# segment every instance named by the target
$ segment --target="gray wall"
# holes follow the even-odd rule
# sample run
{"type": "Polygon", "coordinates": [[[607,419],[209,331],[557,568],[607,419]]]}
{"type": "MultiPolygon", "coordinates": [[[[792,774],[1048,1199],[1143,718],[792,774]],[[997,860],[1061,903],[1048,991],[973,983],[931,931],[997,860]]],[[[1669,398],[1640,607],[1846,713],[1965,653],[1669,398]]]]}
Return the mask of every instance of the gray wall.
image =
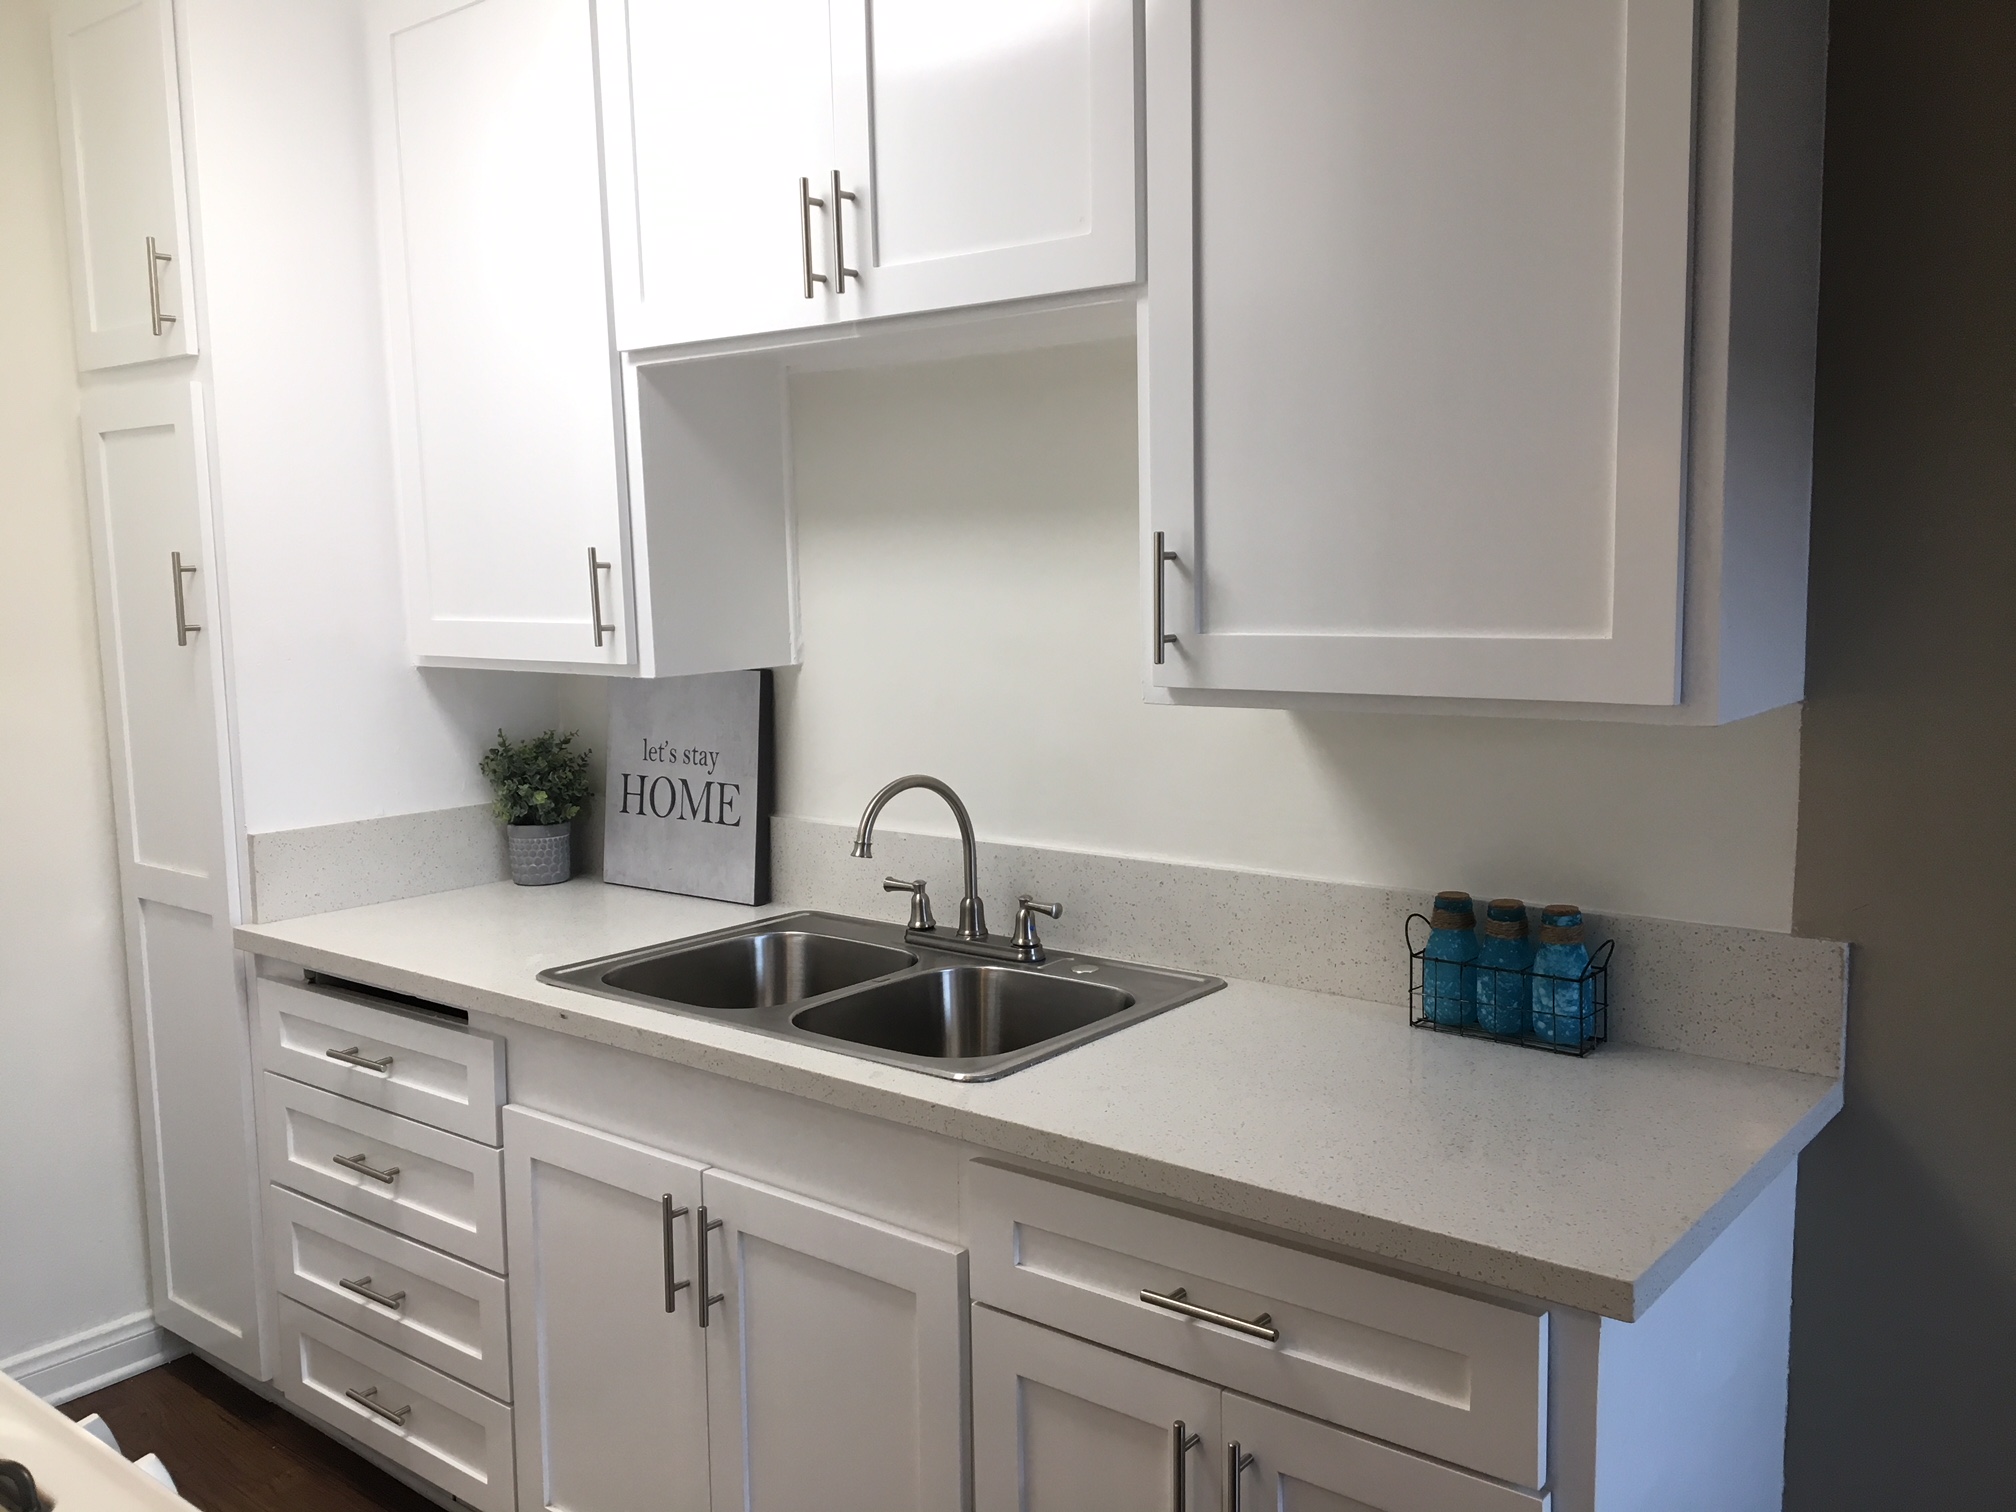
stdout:
{"type": "Polygon", "coordinates": [[[1797,1247],[1787,1506],[1797,1512],[2010,1507],[2016,1363],[2016,940],[2006,882],[2016,855],[2016,210],[2016,4],[2008,0],[1835,0],[1831,51],[1810,647],[1794,914],[1798,931],[1856,941],[1846,1111],[1804,1159],[1797,1247]]]}

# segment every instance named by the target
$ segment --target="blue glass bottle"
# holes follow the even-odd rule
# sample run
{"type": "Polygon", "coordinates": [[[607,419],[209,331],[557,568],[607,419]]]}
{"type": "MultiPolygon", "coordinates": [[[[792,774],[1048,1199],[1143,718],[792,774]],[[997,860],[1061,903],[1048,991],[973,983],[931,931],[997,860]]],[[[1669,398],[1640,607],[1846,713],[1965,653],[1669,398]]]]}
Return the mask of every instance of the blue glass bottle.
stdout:
{"type": "Polygon", "coordinates": [[[1478,954],[1476,980],[1476,1008],[1478,1025],[1490,1033],[1511,1036],[1524,1034],[1528,1028],[1532,986],[1529,974],[1534,958],[1525,905],[1521,900],[1503,898],[1490,901],[1478,954]]]}
{"type": "Polygon", "coordinates": [[[1424,950],[1423,975],[1423,1013],[1433,1023],[1452,1027],[1465,1026],[1476,1023],[1475,968],[1478,951],[1473,902],[1465,892],[1444,892],[1437,895],[1431,919],[1431,931],[1424,950]]]}
{"type": "Polygon", "coordinates": [[[1579,906],[1555,904],[1543,908],[1539,947],[1534,958],[1531,1015],[1533,1033],[1547,1043],[1580,1047],[1594,1039],[1594,984],[1587,974],[1590,958],[1583,936],[1583,917],[1579,906]]]}

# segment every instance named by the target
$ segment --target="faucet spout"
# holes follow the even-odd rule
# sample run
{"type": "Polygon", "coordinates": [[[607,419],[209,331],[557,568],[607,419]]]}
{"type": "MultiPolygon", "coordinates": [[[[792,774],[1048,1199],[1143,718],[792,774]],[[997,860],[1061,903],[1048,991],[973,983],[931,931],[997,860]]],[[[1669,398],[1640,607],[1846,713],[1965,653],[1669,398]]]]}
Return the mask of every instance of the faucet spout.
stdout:
{"type": "Polygon", "coordinates": [[[959,830],[963,855],[963,895],[959,904],[958,939],[969,941],[985,941],[988,937],[983,905],[977,890],[977,846],[968,810],[953,789],[939,779],[915,773],[895,780],[879,791],[868,804],[857,827],[850,853],[856,858],[871,858],[874,826],[884,806],[899,793],[920,787],[938,794],[948,803],[959,830]]]}

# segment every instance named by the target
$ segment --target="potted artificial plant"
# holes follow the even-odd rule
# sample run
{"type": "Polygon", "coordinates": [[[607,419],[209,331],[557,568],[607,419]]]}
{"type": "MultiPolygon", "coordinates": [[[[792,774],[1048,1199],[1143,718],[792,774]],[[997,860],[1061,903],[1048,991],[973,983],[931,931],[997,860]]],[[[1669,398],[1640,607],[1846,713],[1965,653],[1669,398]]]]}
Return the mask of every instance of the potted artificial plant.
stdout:
{"type": "Polygon", "coordinates": [[[553,729],[521,742],[512,742],[500,729],[498,742],[481,760],[480,769],[494,791],[493,813],[507,828],[510,874],[518,885],[547,885],[567,881],[572,871],[571,825],[591,796],[588,773],[589,752],[572,748],[576,732],[560,735],[553,729]]]}

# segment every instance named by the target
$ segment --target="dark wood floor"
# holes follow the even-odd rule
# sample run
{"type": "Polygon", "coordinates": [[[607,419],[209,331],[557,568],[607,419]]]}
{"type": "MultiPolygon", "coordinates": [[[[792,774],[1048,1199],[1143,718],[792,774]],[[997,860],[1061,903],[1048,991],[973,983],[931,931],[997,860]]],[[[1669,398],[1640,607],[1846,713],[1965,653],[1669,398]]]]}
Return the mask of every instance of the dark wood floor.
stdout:
{"type": "Polygon", "coordinates": [[[188,1356],[65,1404],[64,1411],[75,1420],[97,1411],[108,1422],[128,1457],[159,1453],[183,1497],[203,1512],[440,1512],[432,1503],[278,1406],[271,1404],[193,1356],[188,1356]]]}

